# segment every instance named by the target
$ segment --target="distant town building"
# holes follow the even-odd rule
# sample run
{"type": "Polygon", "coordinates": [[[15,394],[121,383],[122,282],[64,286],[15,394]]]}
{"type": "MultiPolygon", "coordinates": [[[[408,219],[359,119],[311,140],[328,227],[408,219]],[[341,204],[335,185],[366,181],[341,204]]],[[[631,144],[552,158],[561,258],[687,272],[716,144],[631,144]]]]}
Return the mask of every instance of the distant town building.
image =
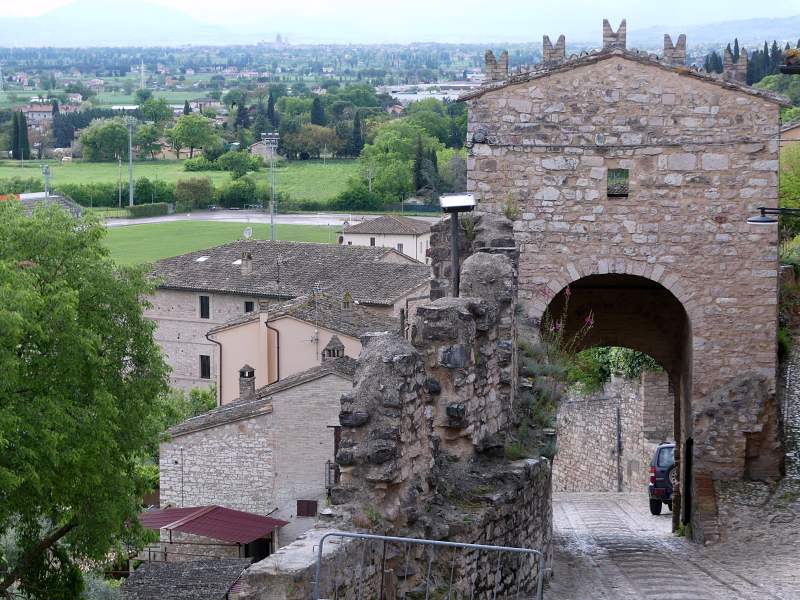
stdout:
{"type": "Polygon", "coordinates": [[[343,228],[340,234],[339,243],[345,245],[368,246],[375,246],[385,248],[392,248],[418,261],[428,264],[429,260],[427,253],[430,246],[431,226],[429,222],[418,219],[400,216],[385,215],[377,218],[366,220],[360,223],[343,228]]]}

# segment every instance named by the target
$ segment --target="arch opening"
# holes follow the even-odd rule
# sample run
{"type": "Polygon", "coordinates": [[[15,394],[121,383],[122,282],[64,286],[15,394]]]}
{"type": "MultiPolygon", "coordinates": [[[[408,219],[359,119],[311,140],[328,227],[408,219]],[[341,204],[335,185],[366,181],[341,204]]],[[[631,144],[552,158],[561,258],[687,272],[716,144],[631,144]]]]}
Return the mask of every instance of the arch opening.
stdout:
{"type": "MultiPolygon", "coordinates": [[[[631,491],[629,486],[646,491],[646,484],[642,484],[643,474],[649,472],[649,464],[642,464],[648,451],[657,448],[656,438],[668,430],[676,443],[675,460],[681,480],[673,497],[673,529],[691,519],[691,476],[683,459],[687,440],[691,440],[692,336],[690,319],[681,301],[669,290],[658,282],[636,275],[611,273],[589,275],[575,280],[552,297],[538,326],[544,339],[551,333],[543,328],[560,328],[560,338],[569,342],[576,353],[603,347],[629,348],[651,357],[664,371],[662,388],[658,388],[657,377],[647,380],[643,375],[634,391],[617,380],[596,399],[594,405],[570,405],[567,410],[560,408],[556,434],[560,453],[563,438],[593,430],[578,423],[582,414],[599,421],[605,419],[606,423],[596,423],[595,431],[607,431],[612,438],[608,455],[616,458],[617,489],[607,491],[631,491]],[[650,445],[637,446],[634,457],[626,456],[623,442],[627,439],[628,449],[649,436],[650,445]],[[636,393],[641,412],[626,413],[636,393]],[[664,427],[664,419],[672,419],[671,427],[664,427]],[[624,431],[639,426],[641,431],[624,431]],[[571,422],[563,413],[572,414],[571,422]],[[615,421],[614,427],[607,421],[615,421]]],[[[579,449],[571,460],[576,460],[587,451],[579,440],[569,439],[579,449]]],[[[562,454],[562,462],[568,462],[562,454]]]]}

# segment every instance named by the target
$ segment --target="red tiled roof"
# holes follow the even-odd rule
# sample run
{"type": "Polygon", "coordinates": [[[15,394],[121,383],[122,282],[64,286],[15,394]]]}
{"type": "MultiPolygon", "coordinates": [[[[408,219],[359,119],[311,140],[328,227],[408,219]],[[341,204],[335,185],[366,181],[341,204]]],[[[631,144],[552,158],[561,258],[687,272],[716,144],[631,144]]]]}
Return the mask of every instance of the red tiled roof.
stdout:
{"type": "Polygon", "coordinates": [[[273,518],[217,506],[186,508],[171,508],[140,513],[140,521],[143,526],[150,529],[163,529],[198,535],[218,540],[235,543],[248,543],[266,536],[276,529],[288,524],[288,522],[273,518]]]}

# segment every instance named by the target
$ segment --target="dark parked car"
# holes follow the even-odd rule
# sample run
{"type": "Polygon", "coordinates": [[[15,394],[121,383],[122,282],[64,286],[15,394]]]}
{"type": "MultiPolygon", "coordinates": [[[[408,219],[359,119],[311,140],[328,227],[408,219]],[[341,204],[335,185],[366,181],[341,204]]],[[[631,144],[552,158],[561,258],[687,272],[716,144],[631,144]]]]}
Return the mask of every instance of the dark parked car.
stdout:
{"type": "Polygon", "coordinates": [[[665,503],[671,511],[673,490],[678,484],[678,469],[674,459],[675,447],[675,442],[661,442],[655,450],[650,467],[650,482],[648,487],[649,495],[650,512],[654,515],[660,515],[662,508],[665,503]]]}

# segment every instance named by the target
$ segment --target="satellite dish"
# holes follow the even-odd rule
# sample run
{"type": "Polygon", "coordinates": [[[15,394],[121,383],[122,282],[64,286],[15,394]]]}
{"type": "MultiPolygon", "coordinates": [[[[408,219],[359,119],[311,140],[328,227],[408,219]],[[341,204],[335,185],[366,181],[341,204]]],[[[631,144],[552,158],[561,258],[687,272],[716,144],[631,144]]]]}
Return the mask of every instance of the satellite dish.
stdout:
{"type": "Polygon", "coordinates": [[[247,226],[244,230],[243,234],[244,238],[249,240],[252,236],[253,232],[252,227],[247,226]]]}

